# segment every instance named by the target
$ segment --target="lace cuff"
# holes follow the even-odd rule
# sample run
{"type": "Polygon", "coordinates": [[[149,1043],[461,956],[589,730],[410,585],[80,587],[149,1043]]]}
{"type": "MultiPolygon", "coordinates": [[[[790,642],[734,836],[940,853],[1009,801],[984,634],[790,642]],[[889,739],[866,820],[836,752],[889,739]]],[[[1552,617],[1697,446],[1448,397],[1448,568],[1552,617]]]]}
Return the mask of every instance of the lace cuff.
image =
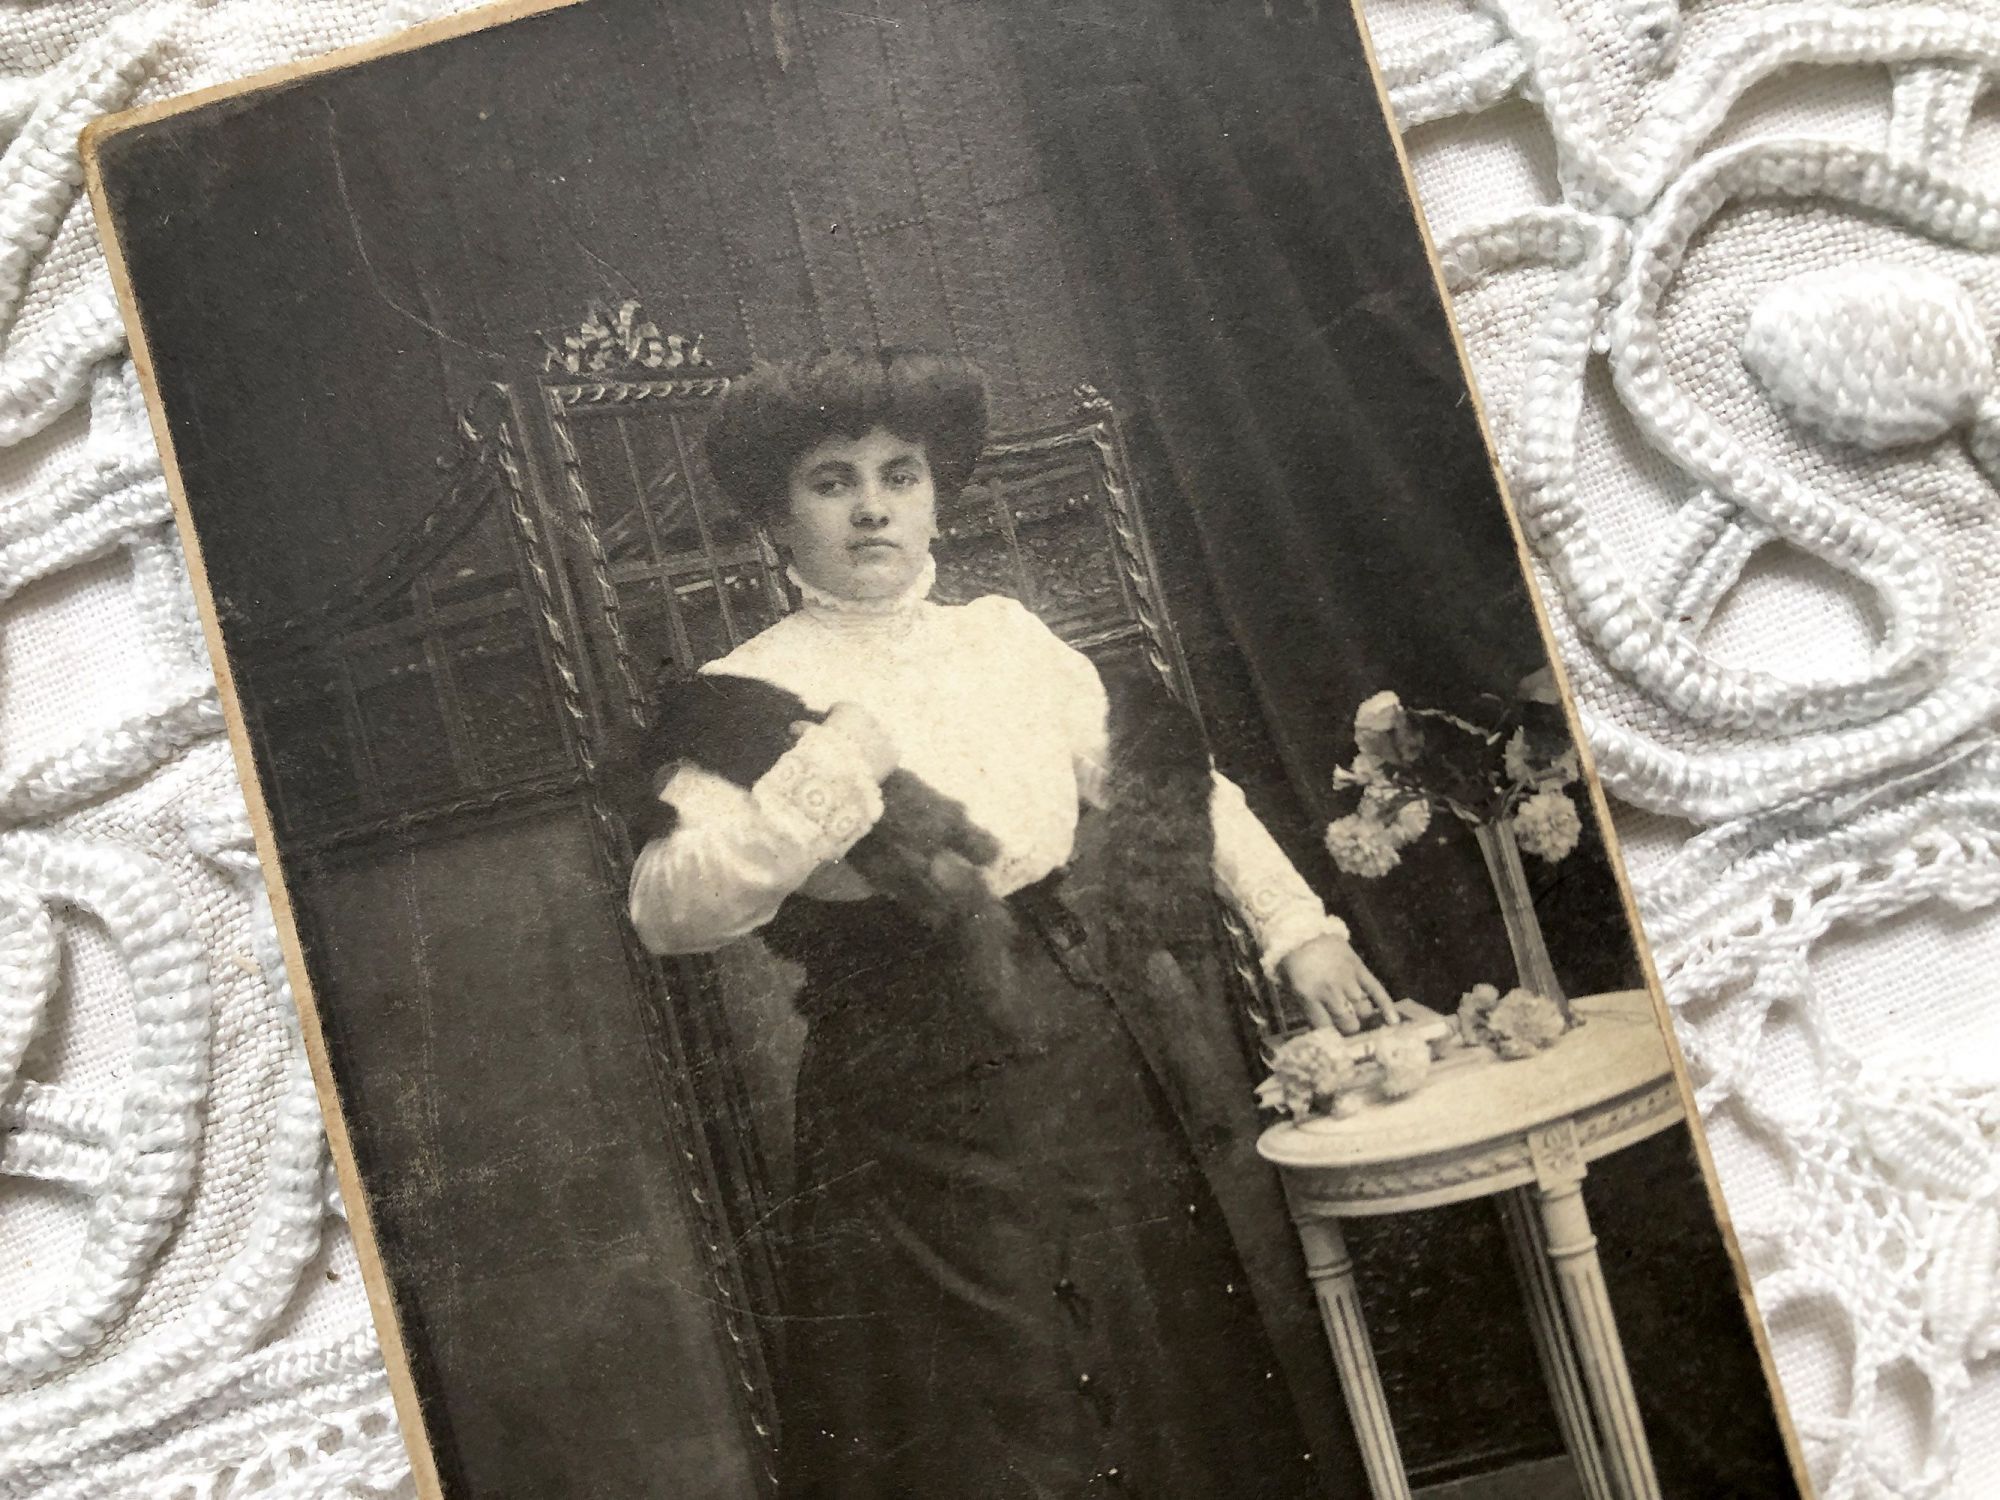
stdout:
{"type": "Polygon", "coordinates": [[[882,813],[881,792],[857,748],[837,731],[818,724],[808,729],[752,788],[752,800],[776,829],[793,839],[820,864],[840,859],[872,827],[882,813]]]}
{"type": "Polygon", "coordinates": [[[1342,920],[1327,913],[1316,899],[1302,901],[1273,889],[1255,893],[1276,898],[1268,916],[1247,912],[1261,955],[1261,966],[1267,978],[1275,978],[1282,962],[1301,946],[1322,936],[1332,936],[1347,940],[1350,931],[1342,920]]]}

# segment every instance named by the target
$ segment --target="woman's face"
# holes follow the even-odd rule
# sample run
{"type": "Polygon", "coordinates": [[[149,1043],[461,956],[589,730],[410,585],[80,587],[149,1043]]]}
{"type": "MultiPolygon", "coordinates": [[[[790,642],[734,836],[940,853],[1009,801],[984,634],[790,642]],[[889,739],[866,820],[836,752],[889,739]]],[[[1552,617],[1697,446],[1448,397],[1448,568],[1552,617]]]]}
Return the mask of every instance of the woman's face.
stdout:
{"type": "Polygon", "coordinates": [[[774,529],[775,539],[789,551],[793,567],[809,585],[840,598],[861,601],[893,597],[911,585],[923,567],[936,531],[936,503],[932,477],[923,447],[878,427],[857,438],[829,436],[804,453],[794,466],[789,485],[789,515],[774,529]]]}

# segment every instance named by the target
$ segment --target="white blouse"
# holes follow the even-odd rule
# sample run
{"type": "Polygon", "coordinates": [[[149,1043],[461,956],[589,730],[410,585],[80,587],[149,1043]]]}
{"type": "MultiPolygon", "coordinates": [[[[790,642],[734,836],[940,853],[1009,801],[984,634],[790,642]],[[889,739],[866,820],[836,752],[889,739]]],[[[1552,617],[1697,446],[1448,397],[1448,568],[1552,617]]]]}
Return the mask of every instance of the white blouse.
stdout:
{"type": "MultiPolygon", "coordinates": [[[[754,678],[790,691],[817,712],[851,701],[874,715],[897,746],[902,767],[963,804],[970,819],[997,839],[1001,852],[984,875],[1000,897],[1039,880],[1069,861],[1081,803],[1101,804],[1108,742],[1106,692],[1094,665],[1017,602],[997,595],[952,607],[927,600],[935,570],[929,566],[901,598],[861,605],[824,595],[800,583],[804,606],[704,670],[754,678]]],[[[865,897],[870,887],[841,860],[881,814],[880,791],[853,744],[823,724],[808,730],[749,790],[692,764],[674,770],[660,794],[679,814],[675,831],[646,845],[636,860],[630,891],[630,915],[645,946],[658,953],[708,952],[763,926],[794,891],[832,900],[865,897]]],[[[1217,774],[1211,799],[1217,887],[1250,926],[1268,973],[1299,945],[1322,934],[1346,935],[1247,806],[1239,787],[1217,774]]]]}

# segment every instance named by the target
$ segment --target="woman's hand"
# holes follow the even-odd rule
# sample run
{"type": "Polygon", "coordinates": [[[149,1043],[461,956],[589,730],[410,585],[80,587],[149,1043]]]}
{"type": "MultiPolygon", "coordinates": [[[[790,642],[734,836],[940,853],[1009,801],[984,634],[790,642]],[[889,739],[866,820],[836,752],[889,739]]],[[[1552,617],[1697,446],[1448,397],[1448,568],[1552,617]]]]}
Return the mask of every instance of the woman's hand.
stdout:
{"type": "Polygon", "coordinates": [[[1345,939],[1329,934],[1310,940],[1288,954],[1278,965],[1279,974],[1298,996],[1312,1025],[1319,1027],[1331,1026],[1346,1034],[1357,1033],[1368,1008],[1375,1008],[1392,1024],[1400,1019],[1390,996],[1345,939]]]}
{"type": "MultiPolygon", "coordinates": [[[[870,774],[878,784],[899,766],[899,751],[892,737],[874,716],[858,704],[843,700],[832,705],[822,722],[847,740],[859,751],[870,774]]],[[[802,735],[812,725],[801,720],[790,727],[794,736],[802,735]]]]}

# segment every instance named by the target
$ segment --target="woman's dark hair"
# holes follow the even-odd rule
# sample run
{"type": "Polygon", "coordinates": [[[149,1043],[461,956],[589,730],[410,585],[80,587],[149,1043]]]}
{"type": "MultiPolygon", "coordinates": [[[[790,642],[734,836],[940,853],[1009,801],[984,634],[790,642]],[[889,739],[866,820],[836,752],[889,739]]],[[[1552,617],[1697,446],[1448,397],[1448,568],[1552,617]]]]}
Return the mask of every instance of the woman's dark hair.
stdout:
{"type": "Polygon", "coordinates": [[[878,427],[923,447],[939,500],[948,502],[964,487],[985,444],[988,418],[984,380],[978,368],[962,358],[914,350],[885,349],[873,352],[831,351],[775,363],[761,363],[728,387],[705,431],[704,444],[711,473],[730,499],[760,524],[780,519],[788,511],[790,475],[801,456],[827,437],[858,438],[878,427]]]}

